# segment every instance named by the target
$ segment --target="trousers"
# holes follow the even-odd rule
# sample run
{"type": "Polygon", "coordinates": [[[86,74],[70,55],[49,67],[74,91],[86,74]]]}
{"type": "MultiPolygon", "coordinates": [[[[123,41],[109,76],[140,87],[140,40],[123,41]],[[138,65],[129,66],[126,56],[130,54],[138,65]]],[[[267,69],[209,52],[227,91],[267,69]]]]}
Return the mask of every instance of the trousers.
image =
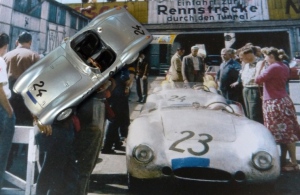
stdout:
{"type": "Polygon", "coordinates": [[[0,114],[1,118],[0,123],[0,190],[1,188],[3,183],[3,179],[4,173],[6,169],[7,163],[8,158],[12,143],[13,136],[15,131],[15,115],[14,115],[11,117],[9,117],[9,116],[5,109],[0,105],[0,114]]]}

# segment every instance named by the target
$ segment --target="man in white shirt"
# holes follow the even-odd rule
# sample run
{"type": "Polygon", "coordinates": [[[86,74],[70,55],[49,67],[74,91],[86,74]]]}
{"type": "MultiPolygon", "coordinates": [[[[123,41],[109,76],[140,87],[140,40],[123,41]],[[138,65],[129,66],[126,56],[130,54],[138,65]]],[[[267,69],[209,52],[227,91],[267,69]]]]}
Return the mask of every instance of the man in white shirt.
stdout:
{"type": "Polygon", "coordinates": [[[3,176],[6,169],[7,161],[9,154],[15,129],[15,116],[12,108],[10,104],[8,99],[9,99],[11,95],[11,91],[9,90],[8,81],[8,76],[6,70],[7,66],[2,56],[6,53],[7,49],[7,46],[9,42],[9,38],[7,34],[5,33],[0,33],[0,114],[1,118],[0,123],[0,175],[0,191],[1,191],[3,180],[3,176]]]}

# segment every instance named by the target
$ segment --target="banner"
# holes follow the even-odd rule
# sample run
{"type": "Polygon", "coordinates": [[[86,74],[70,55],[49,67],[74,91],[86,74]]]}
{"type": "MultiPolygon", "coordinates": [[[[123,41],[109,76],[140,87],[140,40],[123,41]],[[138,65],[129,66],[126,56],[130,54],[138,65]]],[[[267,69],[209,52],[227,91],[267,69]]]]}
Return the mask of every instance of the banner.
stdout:
{"type": "Polygon", "coordinates": [[[234,22],[262,20],[268,20],[269,18],[267,1],[257,0],[192,0],[179,0],[175,1],[148,1],[149,5],[148,10],[148,24],[165,23],[200,23],[223,22],[234,22]]]}

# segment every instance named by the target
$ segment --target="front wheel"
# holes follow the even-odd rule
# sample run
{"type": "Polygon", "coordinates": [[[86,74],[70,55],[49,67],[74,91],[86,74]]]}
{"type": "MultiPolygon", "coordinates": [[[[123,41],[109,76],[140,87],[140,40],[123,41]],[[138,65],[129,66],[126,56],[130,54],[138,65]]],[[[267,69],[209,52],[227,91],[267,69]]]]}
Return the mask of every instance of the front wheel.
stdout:
{"type": "Polygon", "coordinates": [[[61,121],[65,119],[71,115],[73,110],[72,108],[68,108],[66,109],[61,112],[60,113],[57,117],[56,120],[61,121]]]}

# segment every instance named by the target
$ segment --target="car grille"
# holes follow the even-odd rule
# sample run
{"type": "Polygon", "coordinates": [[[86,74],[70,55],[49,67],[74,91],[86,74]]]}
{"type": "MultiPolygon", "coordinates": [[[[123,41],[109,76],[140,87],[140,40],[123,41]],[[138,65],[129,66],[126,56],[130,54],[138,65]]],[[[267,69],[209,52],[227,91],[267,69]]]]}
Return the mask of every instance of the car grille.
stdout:
{"type": "Polygon", "coordinates": [[[181,179],[192,180],[204,181],[219,182],[229,182],[233,180],[233,178],[231,174],[225,171],[220,170],[216,169],[199,167],[190,167],[186,168],[180,168],[173,171],[174,176],[181,179]]]}

